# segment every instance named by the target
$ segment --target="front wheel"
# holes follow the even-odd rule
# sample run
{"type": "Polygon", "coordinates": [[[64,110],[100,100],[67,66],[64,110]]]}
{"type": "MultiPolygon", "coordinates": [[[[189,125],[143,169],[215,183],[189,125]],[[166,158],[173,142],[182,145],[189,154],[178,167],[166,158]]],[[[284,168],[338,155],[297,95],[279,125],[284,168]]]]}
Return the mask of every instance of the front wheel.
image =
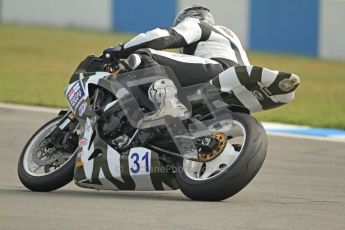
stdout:
{"type": "Polygon", "coordinates": [[[73,177],[76,154],[75,152],[68,152],[56,150],[47,144],[46,136],[54,130],[62,117],[56,117],[42,126],[30,139],[25,146],[19,159],[18,166],[18,175],[20,180],[24,186],[33,191],[48,192],[62,187],[72,181],[73,177]]]}
{"type": "Polygon", "coordinates": [[[262,125],[254,118],[248,114],[238,113],[233,113],[233,122],[230,133],[226,134],[228,139],[225,148],[221,154],[212,160],[205,162],[198,162],[187,160],[182,160],[178,162],[178,168],[176,178],[182,192],[188,197],[193,200],[212,201],[218,201],[226,199],[237,193],[247,185],[255,176],[263,164],[267,150],[267,135],[262,125]]]}

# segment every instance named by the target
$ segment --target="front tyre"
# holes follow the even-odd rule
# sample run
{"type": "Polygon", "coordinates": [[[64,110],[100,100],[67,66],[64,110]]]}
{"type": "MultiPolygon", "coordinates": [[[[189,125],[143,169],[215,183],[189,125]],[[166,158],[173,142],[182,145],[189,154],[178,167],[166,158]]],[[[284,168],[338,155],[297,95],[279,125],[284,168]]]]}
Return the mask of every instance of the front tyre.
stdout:
{"type": "Polygon", "coordinates": [[[227,134],[228,138],[226,147],[222,153],[216,158],[208,162],[203,163],[186,160],[182,160],[178,162],[178,169],[176,175],[177,181],[182,192],[191,199],[205,201],[218,201],[226,199],[234,195],[250,183],[261,167],[265,158],[267,150],[267,136],[264,128],[257,120],[248,114],[240,113],[233,113],[233,125],[231,133],[227,134]]]}
{"type": "Polygon", "coordinates": [[[25,187],[33,191],[46,192],[52,191],[62,187],[72,181],[73,177],[76,154],[75,152],[51,151],[50,152],[44,141],[46,137],[51,131],[55,129],[62,117],[56,117],[42,126],[30,139],[25,146],[20,156],[18,163],[18,175],[20,180],[25,187]]]}

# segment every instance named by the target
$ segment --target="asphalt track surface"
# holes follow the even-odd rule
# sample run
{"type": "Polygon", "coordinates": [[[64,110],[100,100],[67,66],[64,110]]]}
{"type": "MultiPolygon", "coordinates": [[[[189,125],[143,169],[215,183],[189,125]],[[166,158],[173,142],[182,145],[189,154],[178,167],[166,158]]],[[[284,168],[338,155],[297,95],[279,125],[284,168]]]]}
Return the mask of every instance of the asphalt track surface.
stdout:
{"type": "Polygon", "coordinates": [[[46,193],[40,193],[30,192],[21,185],[16,173],[17,161],[22,148],[29,137],[43,122],[51,118],[53,114],[49,113],[22,111],[0,108],[0,230],[21,229],[29,230],[48,229],[166,229],[307,229],[345,229],[345,143],[330,142],[283,137],[269,136],[269,151],[263,167],[255,179],[243,191],[229,199],[222,202],[194,202],[184,197],[180,191],[166,192],[110,192],[82,189],[71,184],[54,192],[46,193]]]}

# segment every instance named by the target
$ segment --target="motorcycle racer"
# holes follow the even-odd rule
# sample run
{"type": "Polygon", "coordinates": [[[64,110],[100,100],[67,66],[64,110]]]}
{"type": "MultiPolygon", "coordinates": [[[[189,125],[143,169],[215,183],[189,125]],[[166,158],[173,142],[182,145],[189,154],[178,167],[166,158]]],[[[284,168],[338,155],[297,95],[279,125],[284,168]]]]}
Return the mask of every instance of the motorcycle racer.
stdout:
{"type": "Polygon", "coordinates": [[[296,75],[274,71],[251,65],[237,37],[232,31],[214,24],[212,16],[206,8],[194,6],[178,15],[172,28],[154,30],[139,35],[124,44],[108,49],[99,57],[91,55],[81,62],[73,73],[65,93],[70,109],[62,111],[35,132],[24,147],[18,163],[18,175],[24,186],[33,191],[53,191],[74,180],[79,187],[113,190],[156,190],[179,189],[188,197],[194,200],[217,201],[226,199],[237,193],[250,183],[263,164],[267,151],[267,137],[264,127],[248,112],[274,108],[292,99],[299,80],[296,75]],[[180,48],[180,54],[159,50],[166,48],[180,48]],[[159,106],[156,110],[150,101],[159,106]],[[183,123],[178,118],[186,119],[183,123]],[[171,69],[178,79],[174,78],[171,69]],[[148,97],[143,93],[148,91],[148,97]]]}
{"type": "MultiPolygon", "coordinates": [[[[182,86],[189,86],[196,82],[210,82],[215,86],[233,95],[238,99],[236,103],[241,105],[252,111],[258,111],[281,105],[290,102],[294,97],[294,92],[300,81],[297,75],[267,69],[251,65],[237,35],[227,27],[216,25],[209,9],[203,6],[194,5],[183,10],[176,16],[173,27],[164,29],[158,28],[138,35],[123,44],[103,50],[104,55],[125,59],[123,63],[128,70],[144,68],[156,65],[165,65],[170,67],[174,72],[182,86]],[[179,48],[180,54],[161,50],[179,48]],[[253,81],[252,88],[242,86],[249,81],[253,81]]],[[[176,97],[176,88],[170,79],[155,81],[148,90],[149,99],[160,107],[156,114],[156,119],[166,115],[176,117],[185,117],[187,109],[176,97]]]]}

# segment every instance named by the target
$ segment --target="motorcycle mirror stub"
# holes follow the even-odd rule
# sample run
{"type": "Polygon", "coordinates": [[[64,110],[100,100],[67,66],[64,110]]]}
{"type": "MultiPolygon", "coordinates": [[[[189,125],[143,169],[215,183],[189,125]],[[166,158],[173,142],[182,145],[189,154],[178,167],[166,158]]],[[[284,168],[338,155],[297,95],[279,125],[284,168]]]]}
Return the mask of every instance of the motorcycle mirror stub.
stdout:
{"type": "Polygon", "coordinates": [[[112,57],[110,53],[106,53],[105,56],[107,59],[111,59],[112,57]]]}

